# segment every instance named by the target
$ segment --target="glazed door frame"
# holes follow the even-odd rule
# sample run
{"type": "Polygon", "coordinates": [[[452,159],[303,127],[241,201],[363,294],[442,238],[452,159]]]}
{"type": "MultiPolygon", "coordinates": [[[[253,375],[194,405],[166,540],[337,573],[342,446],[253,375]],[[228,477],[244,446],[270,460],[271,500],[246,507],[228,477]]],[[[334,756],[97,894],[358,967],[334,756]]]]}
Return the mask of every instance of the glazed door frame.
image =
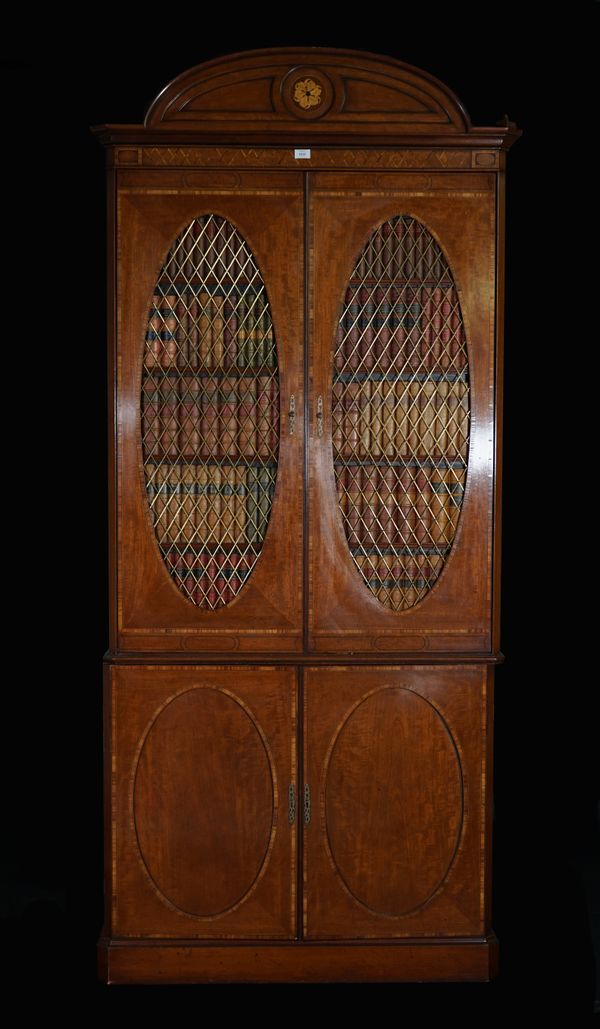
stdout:
{"type": "Polygon", "coordinates": [[[302,269],[304,264],[303,183],[301,172],[203,172],[177,173],[138,170],[118,172],[117,215],[117,397],[116,420],[118,489],[117,506],[117,591],[118,648],[131,651],[298,651],[302,644],[303,461],[303,389],[304,299],[302,269]],[[145,337],[155,285],[170,247],[183,229],[202,214],[214,214],[230,221],[248,244],[265,284],[271,311],[278,354],[280,411],[280,432],[277,479],[268,527],[257,563],[242,589],[226,606],[211,610],[200,609],[182,593],[167,571],[156,540],[146,496],[141,439],[141,379],[145,337]],[[292,433],[289,414],[292,394],[295,401],[295,423],[292,433]]]}
{"type": "Polygon", "coordinates": [[[320,312],[311,322],[309,424],[310,484],[309,533],[309,648],[316,652],[489,651],[491,645],[492,549],[495,407],[494,387],[496,176],[484,173],[446,174],[381,173],[375,176],[358,172],[316,172],[310,176],[309,227],[311,310],[320,312]],[[454,543],[439,578],[424,599],[411,609],[396,611],[384,606],[367,588],[350,555],[342,521],[334,475],[332,435],[332,380],[334,343],[347,285],[355,262],[375,227],[401,213],[419,220],[438,241],[449,264],[459,296],[466,335],[470,375],[470,445],[465,493],[454,543]],[[323,399],[321,425],[318,411],[319,397],[323,399]]]}

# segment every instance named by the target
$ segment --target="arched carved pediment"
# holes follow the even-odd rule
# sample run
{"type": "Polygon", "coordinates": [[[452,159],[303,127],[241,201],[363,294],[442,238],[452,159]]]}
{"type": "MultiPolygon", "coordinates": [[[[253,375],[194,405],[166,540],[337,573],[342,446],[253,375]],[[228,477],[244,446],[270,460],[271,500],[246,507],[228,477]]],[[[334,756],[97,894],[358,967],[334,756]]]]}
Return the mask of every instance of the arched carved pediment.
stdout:
{"type": "Polygon", "coordinates": [[[204,133],[222,131],[224,121],[230,130],[273,132],[298,131],[299,123],[310,122],[311,135],[354,132],[360,127],[366,135],[431,134],[467,133],[471,127],[469,116],[461,103],[449,88],[429,74],[395,59],[367,53],[317,47],[291,48],[250,51],[209,61],[184,72],[166,86],[147,110],[145,128],[200,130],[204,133]]]}

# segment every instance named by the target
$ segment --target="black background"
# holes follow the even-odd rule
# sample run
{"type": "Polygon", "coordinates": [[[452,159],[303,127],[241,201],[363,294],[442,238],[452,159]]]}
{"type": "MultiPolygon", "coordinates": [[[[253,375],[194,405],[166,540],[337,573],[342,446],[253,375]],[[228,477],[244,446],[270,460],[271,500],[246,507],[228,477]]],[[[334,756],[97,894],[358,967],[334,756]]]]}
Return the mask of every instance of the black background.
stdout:
{"type": "MultiPolygon", "coordinates": [[[[590,929],[593,866],[600,854],[595,809],[592,632],[585,622],[597,529],[593,430],[585,423],[597,404],[591,368],[598,297],[590,276],[594,242],[587,242],[595,206],[592,66],[596,5],[571,16],[524,27],[517,10],[498,9],[492,23],[479,21],[475,10],[418,18],[401,10],[346,31],[321,28],[319,10],[289,9],[290,26],[285,32],[266,14],[251,28],[230,11],[174,29],[184,18],[167,11],[137,32],[95,24],[66,41],[32,46],[16,35],[3,60],[8,117],[4,169],[6,356],[13,369],[3,387],[13,413],[5,417],[8,557],[16,563],[5,579],[15,626],[6,651],[17,659],[4,683],[11,709],[4,721],[6,843],[2,850],[5,934],[14,968],[7,980],[82,997],[114,1009],[143,987],[107,988],[96,983],[95,946],[102,922],[101,658],[108,645],[106,606],[105,209],[104,152],[88,128],[101,122],[139,123],[154,96],[182,70],[219,55],[267,46],[310,45],[363,49],[404,60],[437,76],[461,98],[475,125],[493,125],[506,113],[525,133],[508,154],[507,192],[505,441],[502,644],[506,659],[496,678],[493,926],[501,942],[501,974],[492,984],[310,987],[312,1007],[331,991],[354,1006],[389,1000],[398,1014],[563,1014],[581,1025],[592,1011],[595,979],[590,929]]],[[[193,988],[226,1005],[272,1003],[262,986],[193,988]]]]}

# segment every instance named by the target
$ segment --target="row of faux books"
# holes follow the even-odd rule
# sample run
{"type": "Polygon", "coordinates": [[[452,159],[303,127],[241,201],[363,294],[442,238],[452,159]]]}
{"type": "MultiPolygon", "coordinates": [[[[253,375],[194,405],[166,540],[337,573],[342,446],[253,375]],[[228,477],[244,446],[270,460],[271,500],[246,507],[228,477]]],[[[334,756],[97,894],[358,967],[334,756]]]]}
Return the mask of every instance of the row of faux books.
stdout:
{"type": "Polygon", "coordinates": [[[153,297],[146,337],[144,368],[210,369],[277,367],[276,349],[271,317],[264,291],[248,289],[218,294],[202,290],[198,293],[189,287],[178,290],[171,284],[163,294],[158,287],[153,297]]]}
{"type": "Polygon", "coordinates": [[[465,380],[409,381],[383,379],[379,381],[335,381],[333,385],[332,440],[335,459],[345,458],[374,459],[387,456],[390,460],[412,456],[466,460],[469,434],[469,386],[465,380]]]}
{"type": "MultiPolygon", "coordinates": [[[[387,290],[362,286],[354,291],[350,286],[337,331],[334,365],[337,370],[404,369],[460,373],[467,367],[467,353],[463,326],[455,290],[423,287],[410,293],[419,299],[407,299],[407,291],[391,287],[387,290]]],[[[259,295],[222,296],[202,293],[154,295],[147,329],[144,368],[182,369],[276,368],[277,356],[271,317],[264,297],[259,295]]]]}
{"type": "Polygon", "coordinates": [[[412,607],[421,597],[425,595],[437,579],[443,567],[444,557],[419,554],[412,556],[399,556],[392,558],[380,558],[358,554],[354,558],[355,563],[368,583],[370,588],[382,603],[396,610],[412,607]]]}
{"type": "Polygon", "coordinates": [[[265,534],[275,490],[275,470],[258,465],[245,467],[226,465],[221,467],[160,464],[146,467],[146,490],[152,514],[156,536],[160,544],[166,546],[170,543],[203,542],[210,548],[227,546],[245,548],[250,544],[261,542],[265,534]]]}
{"type": "Polygon", "coordinates": [[[394,468],[352,466],[335,468],[336,485],[349,548],[379,546],[393,550],[424,545],[443,548],[453,541],[457,525],[464,491],[464,471],[455,468],[417,467],[394,468]]]}
{"type": "Polygon", "coordinates": [[[245,552],[229,549],[220,549],[213,552],[204,549],[199,551],[192,547],[180,549],[172,549],[165,554],[166,561],[172,573],[183,585],[191,600],[199,607],[214,608],[229,602],[237,593],[250,574],[256,561],[256,553],[250,550],[245,552]]]}
{"type": "Polygon", "coordinates": [[[226,377],[217,379],[205,378],[155,378],[148,376],[144,379],[142,398],[142,433],[144,454],[147,459],[179,458],[202,459],[273,457],[277,453],[279,434],[279,389],[276,377],[267,374],[244,378],[226,377]]]}
{"type": "MultiPolygon", "coordinates": [[[[253,550],[242,554],[239,550],[221,549],[213,552],[189,547],[167,552],[166,561],[174,576],[181,581],[191,599],[200,607],[214,608],[233,599],[249,576],[257,558],[253,550]]],[[[354,560],[372,590],[381,601],[397,610],[413,606],[430,588],[438,577],[443,566],[444,558],[440,556],[431,557],[421,554],[410,557],[396,557],[393,561],[360,555],[354,556],[354,560]]]]}
{"type": "Polygon", "coordinates": [[[459,373],[467,367],[467,354],[464,330],[456,291],[454,287],[428,287],[369,286],[349,286],[337,331],[334,363],[335,369],[368,370],[375,368],[381,371],[388,370],[453,371],[459,373]]]}

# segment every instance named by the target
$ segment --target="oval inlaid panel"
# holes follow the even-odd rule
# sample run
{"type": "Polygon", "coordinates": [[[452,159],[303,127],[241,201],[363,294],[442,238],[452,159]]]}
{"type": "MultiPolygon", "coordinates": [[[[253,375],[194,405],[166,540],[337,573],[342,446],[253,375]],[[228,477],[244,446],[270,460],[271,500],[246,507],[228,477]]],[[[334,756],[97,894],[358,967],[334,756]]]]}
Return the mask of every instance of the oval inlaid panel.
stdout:
{"type": "Polygon", "coordinates": [[[351,555],[366,585],[383,605],[397,611],[409,609],[423,599],[439,577],[452,547],[462,503],[467,469],[470,409],[467,347],[457,288],[447,261],[437,241],[422,223],[409,216],[397,216],[379,226],[371,235],[357,259],[348,284],[334,348],[332,423],[334,471],[342,520],[351,555]]]}
{"type": "Polygon", "coordinates": [[[158,891],[177,908],[189,914],[207,917],[215,916],[231,908],[247,894],[260,873],[267,854],[273,823],[273,782],[269,758],[259,730],[242,706],[228,695],[213,688],[198,688],[179,695],[159,713],[144,741],[136,771],[134,789],[134,815],[138,842],[144,863],[158,891]]]}
{"type": "Polygon", "coordinates": [[[347,889],[361,904],[379,915],[400,916],[426,903],[447,875],[457,847],[462,823],[462,779],[458,756],[445,724],[434,708],[423,697],[403,688],[385,688],[369,696],[353,709],[342,727],[333,746],[326,776],[325,804],[327,833],[332,858],[347,889]]]}
{"type": "Polygon", "coordinates": [[[141,392],[142,445],[145,484],[155,534],[166,569],[184,596],[200,608],[211,610],[227,605],[245,585],[260,555],[271,512],[277,474],[279,437],[279,386],[276,343],[265,284],[250,249],[236,228],[223,218],[212,214],[194,219],[176,239],[167,256],[155,288],[146,333],[141,392]]]}

